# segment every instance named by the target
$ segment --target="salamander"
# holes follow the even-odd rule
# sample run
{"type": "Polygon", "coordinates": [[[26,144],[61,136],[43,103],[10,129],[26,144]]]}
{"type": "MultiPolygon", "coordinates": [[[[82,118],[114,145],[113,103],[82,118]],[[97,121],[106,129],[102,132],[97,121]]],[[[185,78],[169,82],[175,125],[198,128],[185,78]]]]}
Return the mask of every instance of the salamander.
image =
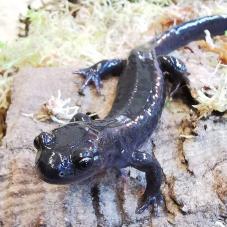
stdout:
{"type": "Polygon", "coordinates": [[[145,173],[147,185],[143,196],[140,198],[136,212],[141,213],[149,207],[158,205],[161,201],[161,195],[160,188],[162,181],[162,168],[152,153],[141,151],[140,148],[147,139],[149,138],[156,127],[162,111],[166,97],[166,80],[169,80],[173,85],[173,91],[179,87],[188,83],[186,66],[181,60],[167,54],[174,50],[187,44],[192,41],[203,39],[205,36],[204,30],[208,29],[212,36],[219,35],[223,35],[225,30],[227,30],[227,15],[217,15],[215,16],[208,16],[197,19],[175,26],[144,45],[137,47],[130,52],[127,59],[117,59],[103,60],[90,67],[78,70],[74,72],[85,77],[85,81],[80,90],[81,95],[84,89],[88,84],[93,83],[96,87],[98,92],[100,92],[102,78],[109,74],[115,74],[120,76],[117,88],[117,94],[111,110],[105,118],[93,120],[85,114],[81,113],[76,114],[69,123],[50,132],[41,132],[34,140],[34,145],[37,150],[36,161],[35,165],[40,176],[46,182],[57,184],[65,184],[73,182],[78,182],[95,176],[99,173],[108,168],[123,168],[130,166],[145,173]]]}

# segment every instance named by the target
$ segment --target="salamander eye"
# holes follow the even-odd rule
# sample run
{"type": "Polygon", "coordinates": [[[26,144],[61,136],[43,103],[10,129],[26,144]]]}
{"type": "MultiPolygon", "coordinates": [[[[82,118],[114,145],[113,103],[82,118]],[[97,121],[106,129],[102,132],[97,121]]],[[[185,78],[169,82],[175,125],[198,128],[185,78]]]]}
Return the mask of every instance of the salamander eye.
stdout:
{"type": "Polygon", "coordinates": [[[78,168],[81,169],[85,169],[91,166],[93,162],[93,158],[89,157],[85,157],[87,158],[82,158],[78,163],[78,168]]]}
{"type": "Polygon", "coordinates": [[[76,168],[80,169],[81,170],[87,169],[88,168],[92,166],[93,162],[93,153],[90,151],[76,151],[72,157],[72,160],[76,168]]]}
{"type": "Polygon", "coordinates": [[[41,132],[43,133],[40,133],[40,135],[36,137],[34,141],[34,145],[37,149],[42,148],[47,146],[47,147],[52,145],[55,141],[55,136],[53,134],[45,132],[41,132]]]}

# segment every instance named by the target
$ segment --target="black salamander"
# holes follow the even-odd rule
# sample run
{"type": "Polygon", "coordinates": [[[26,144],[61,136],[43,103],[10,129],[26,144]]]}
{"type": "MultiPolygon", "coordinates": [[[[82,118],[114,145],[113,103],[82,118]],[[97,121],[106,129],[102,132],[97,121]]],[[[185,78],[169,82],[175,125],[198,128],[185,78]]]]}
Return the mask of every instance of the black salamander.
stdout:
{"type": "Polygon", "coordinates": [[[36,159],[36,167],[41,178],[47,182],[57,184],[63,184],[81,181],[94,176],[105,169],[114,167],[121,168],[131,166],[146,173],[147,186],[136,211],[138,213],[143,212],[147,207],[157,205],[161,199],[160,188],[162,180],[162,171],[158,162],[150,153],[138,151],[142,144],[150,137],[156,126],[160,117],[166,97],[165,76],[173,83],[173,91],[182,85],[187,84],[187,71],[185,66],[180,60],[166,54],[176,49],[183,46],[192,41],[203,39],[205,36],[204,30],[208,29],[212,36],[219,35],[223,35],[225,30],[227,30],[227,15],[220,16],[209,16],[190,21],[174,27],[165,32],[155,39],[143,46],[138,47],[131,51],[127,60],[115,59],[101,61],[91,67],[79,70],[74,72],[85,76],[85,81],[79,93],[83,93],[84,88],[92,81],[95,85],[98,92],[100,92],[101,82],[101,78],[110,73],[120,75],[118,85],[116,98],[111,110],[107,117],[102,120],[92,120],[87,115],[80,113],[74,116],[70,123],[51,132],[43,132],[35,138],[34,145],[38,151],[36,159]]]}

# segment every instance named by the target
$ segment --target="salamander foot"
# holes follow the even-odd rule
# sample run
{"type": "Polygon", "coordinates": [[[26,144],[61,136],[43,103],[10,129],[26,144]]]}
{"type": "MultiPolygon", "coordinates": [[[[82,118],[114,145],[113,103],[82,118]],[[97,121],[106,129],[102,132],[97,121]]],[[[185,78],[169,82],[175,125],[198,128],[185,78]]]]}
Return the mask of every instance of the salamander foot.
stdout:
{"type": "Polygon", "coordinates": [[[78,93],[81,95],[84,95],[84,89],[91,83],[93,83],[94,84],[98,94],[100,95],[101,94],[101,90],[102,84],[98,70],[98,65],[96,64],[90,67],[77,70],[72,73],[77,74],[82,76],[86,79],[85,80],[78,93]]]}
{"type": "Polygon", "coordinates": [[[124,67],[126,64],[126,60],[120,59],[112,59],[108,60],[103,60],[95,64],[90,67],[77,70],[72,73],[77,74],[84,76],[82,77],[85,77],[85,80],[79,91],[80,96],[81,95],[84,95],[84,89],[91,83],[93,83],[95,85],[97,92],[100,96],[101,92],[101,90],[102,84],[101,79],[105,76],[109,74],[119,75],[122,71],[124,67]]]}
{"type": "Polygon", "coordinates": [[[158,216],[159,214],[159,206],[162,206],[163,202],[163,198],[161,194],[162,193],[158,193],[154,195],[147,196],[144,194],[136,210],[136,214],[140,214],[142,213],[151,206],[153,208],[153,212],[155,216],[158,216]]]}

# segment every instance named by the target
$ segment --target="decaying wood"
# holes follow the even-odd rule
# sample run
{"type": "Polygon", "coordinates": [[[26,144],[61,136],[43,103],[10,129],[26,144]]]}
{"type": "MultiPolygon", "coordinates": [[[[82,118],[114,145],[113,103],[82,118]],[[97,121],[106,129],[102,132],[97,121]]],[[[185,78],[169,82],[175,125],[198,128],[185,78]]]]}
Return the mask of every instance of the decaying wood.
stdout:
{"type": "Polygon", "coordinates": [[[92,181],[62,186],[50,185],[41,181],[36,174],[34,166],[35,152],[33,145],[33,138],[43,130],[49,130],[58,126],[53,123],[36,122],[22,115],[22,113],[34,113],[52,95],[56,95],[59,88],[62,92],[64,98],[71,97],[75,104],[81,105],[81,112],[97,112],[102,118],[109,110],[113,101],[117,82],[116,78],[109,79],[104,82],[103,96],[97,97],[93,89],[87,89],[85,97],[78,97],[77,92],[82,80],[71,73],[72,69],[56,68],[45,68],[43,69],[27,69],[17,74],[14,84],[12,102],[7,117],[7,132],[0,154],[0,226],[173,226],[224,226],[226,221],[227,183],[227,133],[226,120],[220,117],[211,117],[205,120],[201,120],[191,129],[194,117],[188,106],[177,99],[167,103],[157,129],[152,137],[143,147],[149,152],[153,152],[161,164],[165,178],[162,188],[165,202],[158,217],[154,217],[149,210],[140,215],[135,215],[137,200],[144,189],[144,175],[133,169],[127,169],[122,176],[115,171],[111,171],[98,177],[92,181]],[[192,129],[196,133],[191,134],[192,129]]]}

